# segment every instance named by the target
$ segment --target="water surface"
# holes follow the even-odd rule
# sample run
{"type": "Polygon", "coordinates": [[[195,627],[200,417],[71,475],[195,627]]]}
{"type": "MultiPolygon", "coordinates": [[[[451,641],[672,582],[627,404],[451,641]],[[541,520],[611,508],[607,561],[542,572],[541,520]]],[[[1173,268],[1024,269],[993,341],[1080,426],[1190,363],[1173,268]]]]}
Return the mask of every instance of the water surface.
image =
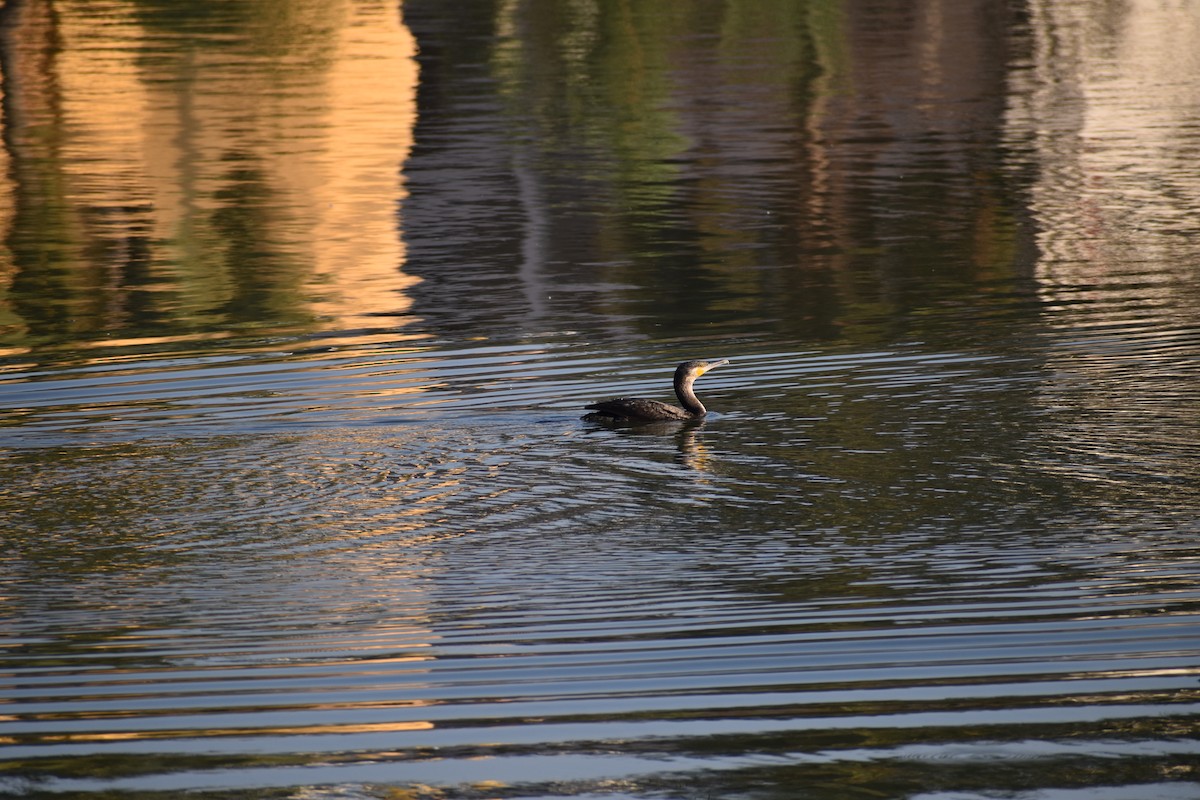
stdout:
{"type": "Polygon", "coordinates": [[[0,794],[25,797],[476,798],[480,797],[1011,798],[1198,798],[1200,687],[1200,331],[1196,290],[1200,70],[1196,3],[880,3],[382,3],[192,4],[24,1],[3,6],[3,254],[0,277],[0,794]],[[695,357],[731,359],[697,384],[713,414],[698,424],[612,428],[579,420],[584,403],[627,393],[667,399],[674,364],[695,357]]]}

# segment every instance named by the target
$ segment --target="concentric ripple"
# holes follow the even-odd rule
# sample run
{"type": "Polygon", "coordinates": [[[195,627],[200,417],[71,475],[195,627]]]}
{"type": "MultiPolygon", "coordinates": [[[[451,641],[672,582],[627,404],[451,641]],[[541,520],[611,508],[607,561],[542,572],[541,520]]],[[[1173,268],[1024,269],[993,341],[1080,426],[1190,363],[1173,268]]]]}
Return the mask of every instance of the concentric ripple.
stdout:
{"type": "MultiPolygon", "coordinates": [[[[721,352],[735,363],[704,381],[716,415],[701,425],[648,430],[603,428],[578,421],[578,406],[601,393],[660,392],[678,351],[651,362],[599,360],[584,348],[328,352],[323,358],[246,355],[236,367],[226,362],[36,376],[14,384],[26,416],[7,439],[0,496],[11,510],[4,555],[3,754],[8,789],[125,792],[336,785],[353,796],[382,796],[380,786],[500,786],[514,794],[592,793],[618,779],[633,794],[671,790],[699,772],[734,795],[762,777],[867,786],[863,764],[895,786],[918,778],[928,762],[987,765],[993,789],[1009,768],[1035,758],[1065,770],[1112,771],[1139,786],[1200,756],[1193,725],[1200,703],[1197,525],[1188,501],[1154,507],[1143,474],[1154,468],[1186,498],[1195,423],[1181,415],[1140,426],[1097,381],[1133,348],[1158,348],[1159,340],[1116,346],[1051,338],[1043,362],[913,348],[871,352],[721,352]],[[263,363],[253,393],[238,387],[256,361],[263,363]],[[110,397],[99,416],[86,393],[110,397]],[[174,398],[162,390],[181,381],[191,388],[174,398]]],[[[1157,361],[1141,352],[1141,393],[1194,391],[1177,358],[1157,361]]],[[[1177,353],[1198,343],[1182,333],[1168,344],[1177,353]]]]}

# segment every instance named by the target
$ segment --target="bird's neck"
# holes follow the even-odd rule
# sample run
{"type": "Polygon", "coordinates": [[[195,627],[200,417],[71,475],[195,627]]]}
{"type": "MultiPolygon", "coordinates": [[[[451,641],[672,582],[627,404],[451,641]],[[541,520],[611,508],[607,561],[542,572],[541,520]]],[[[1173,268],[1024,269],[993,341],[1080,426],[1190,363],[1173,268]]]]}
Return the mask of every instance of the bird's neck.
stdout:
{"type": "Polygon", "coordinates": [[[706,414],[706,408],[696,396],[692,389],[693,380],[685,380],[676,385],[676,395],[683,408],[691,414],[695,416],[702,416],[706,414]]]}

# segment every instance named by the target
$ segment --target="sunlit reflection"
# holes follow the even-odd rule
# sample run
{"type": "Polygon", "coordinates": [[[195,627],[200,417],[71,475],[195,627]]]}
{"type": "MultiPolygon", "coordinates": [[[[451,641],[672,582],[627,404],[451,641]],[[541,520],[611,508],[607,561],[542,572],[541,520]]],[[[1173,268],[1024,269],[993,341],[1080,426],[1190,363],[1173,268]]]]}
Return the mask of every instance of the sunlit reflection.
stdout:
{"type": "Polygon", "coordinates": [[[11,341],[26,337],[87,339],[99,333],[130,331],[132,341],[147,335],[187,336],[179,330],[216,325],[329,325],[348,329],[383,316],[395,320],[409,312],[406,291],[417,280],[405,274],[398,208],[403,198],[402,168],[412,144],[417,78],[415,44],[394,3],[304,0],[284,5],[251,5],[234,16],[234,33],[206,35],[197,11],[164,16],[130,0],[49,3],[32,0],[7,14],[4,90],[7,110],[4,161],[13,180],[0,180],[0,231],[8,248],[0,259],[0,332],[11,341]],[[57,311],[34,319],[21,312],[52,284],[57,311]],[[192,46],[162,45],[173,36],[185,36],[192,46]]]}
{"type": "Polygon", "coordinates": [[[1200,175],[1193,166],[1200,137],[1200,2],[1189,0],[1159,3],[1117,4],[1039,0],[1030,4],[1033,53],[1030,69],[1011,73],[1015,90],[1007,121],[1013,144],[1033,146],[1040,169],[1031,189],[1039,250],[1037,276],[1047,308],[1124,318],[1179,294],[1179,286],[1171,272],[1155,268],[1159,262],[1181,262],[1180,247],[1195,255],[1196,201],[1200,194],[1200,175]],[[1129,283],[1138,283],[1136,295],[1124,290],[1129,283]]]}

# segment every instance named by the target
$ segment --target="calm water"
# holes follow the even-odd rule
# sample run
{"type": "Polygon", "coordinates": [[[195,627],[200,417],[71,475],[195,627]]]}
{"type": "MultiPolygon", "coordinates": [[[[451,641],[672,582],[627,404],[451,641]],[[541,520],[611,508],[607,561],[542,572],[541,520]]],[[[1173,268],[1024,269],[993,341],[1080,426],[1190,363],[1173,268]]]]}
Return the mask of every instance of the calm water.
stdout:
{"type": "Polygon", "coordinates": [[[0,20],[0,796],[72,798],[608,798],[1165,800],[1200,799],[1200,42],[1200,1],[1057,0],[497,2],[7,0],[0,20]],[[673,365],[688,358],[730,358],[697,385],[713,413],[700,424],[614,429],[580,421],[584,403],[625,393],[667,398],[673,365]]]}

